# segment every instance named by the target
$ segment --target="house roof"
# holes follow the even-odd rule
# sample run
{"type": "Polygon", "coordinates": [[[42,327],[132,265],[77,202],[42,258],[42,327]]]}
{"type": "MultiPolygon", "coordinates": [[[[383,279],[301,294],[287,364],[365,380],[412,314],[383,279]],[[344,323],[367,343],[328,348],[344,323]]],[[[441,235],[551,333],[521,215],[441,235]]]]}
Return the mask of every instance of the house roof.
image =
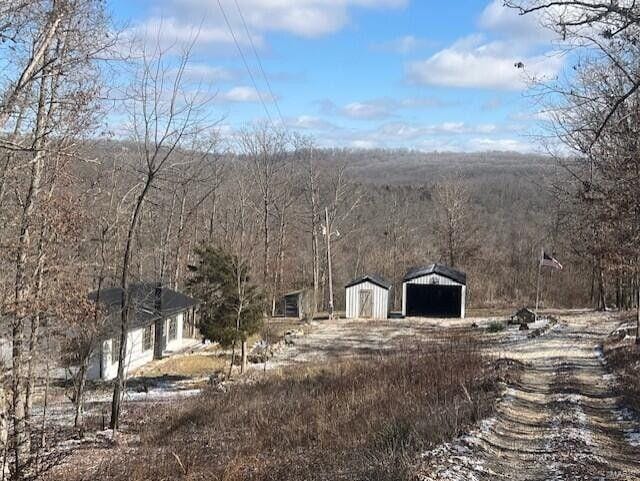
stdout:
{"type": "Polygon", "coordinates": [[[383,288],[388,290],[392,287],[392,283],[381,277],[377,275],[364,275],[353,280],[346,285],[345,288],[351,287],[367,281],[379,286],[383,288]]]}
{"type": "Polygon", "coordinates": [[[283,297],[296,296],[307,293],[307,289],[300,289],[294,291],[288,292],[283,295],[283,297]]]}
{"type": "Polygon", "coordinates": [[[434,263],[429,265],[410,269],[404,278],[404,282],[435,273],[448,278],[461,284],[466,285],[466,274],[463,272],[441,264],[434,263]]]}
{"type": "MultiPolygon", "coordinates": [[[[143,327],[158,319],[182,312],[198,305],[198,301],[186,295],[166,287],[160,287],[156,292],[157,283],[135,283],[129,286],[129,296],[133,309],[134,314],[129,324],[130,328],[143,327]]],[[[100,303],[106,307],[111,315],[120,312],[121,308],[123,290],[119,287],[114,287],[101,290],[100,295],[100,303]]],[[[98,292],[94,291],[89,294],[89,299],[96,301],[98,292]]],[[[119,316],[113,322],[119,322],[119,316]]]]}

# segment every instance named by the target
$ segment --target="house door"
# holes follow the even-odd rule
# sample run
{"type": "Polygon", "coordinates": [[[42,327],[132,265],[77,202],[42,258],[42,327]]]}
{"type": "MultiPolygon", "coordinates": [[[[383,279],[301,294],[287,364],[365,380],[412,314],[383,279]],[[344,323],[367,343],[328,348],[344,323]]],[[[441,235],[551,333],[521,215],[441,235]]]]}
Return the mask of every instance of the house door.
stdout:
{"type": "Polygon", "coordinates": [[[363,290],[365,289],[359,291],[359,318],[373,318],[373,294],[372,290],[363,290]]]}

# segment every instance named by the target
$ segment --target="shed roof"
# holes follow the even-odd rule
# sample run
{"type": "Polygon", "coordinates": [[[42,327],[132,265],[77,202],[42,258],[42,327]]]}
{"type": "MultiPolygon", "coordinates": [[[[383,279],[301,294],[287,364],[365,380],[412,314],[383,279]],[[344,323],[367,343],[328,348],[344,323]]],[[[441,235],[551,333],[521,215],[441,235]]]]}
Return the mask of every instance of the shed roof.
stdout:
{"type": "Polygon", "coordinates": [[[284,294],[283,293],[283,297],[298,296],[304,294],[309,290],[307,289],[298,289],[300,290],[291,291],[284,294]]]}
{"type": "Polygon", "coordinates": [[[380,287],[388,290],[392,287],[392,283],[388,281],[380,276],[376,275],[364,275],[353,280],[346,285],[345,288],[351,287],[367,281],[379,286],[380,287]]]}
{"type": "Polygon", "coordinates": [[[421,277],[432,274],[438,274],[460,283],[466,285],[466,274],[463,272],[441,264],[434,263],[429,265],[410,269],[404,278],[404,282],[406,282],[421,277]]]}
{"type": "MultiPolygon", "coordinates": [[[[148,282],[144,283],[137,283],[129,285],[129,294],[134,314],[129,324],[130,329],[141,327],[148,325],[157,319],[170,316],[194,307],[199,304],[197,300],[179,292],[154,283],[148,282]]],[[[114,287],[101,290],[100,295],[100,303],[104,305],[110,314],[120,312],[121,308],[123,290],[119,287],[114,287]]],[[[96,300],[98,292],[94,291],[89,294],[89,300],[96,300]]],[[[114,323],[119,321],[114,318],[114,323]]]]}

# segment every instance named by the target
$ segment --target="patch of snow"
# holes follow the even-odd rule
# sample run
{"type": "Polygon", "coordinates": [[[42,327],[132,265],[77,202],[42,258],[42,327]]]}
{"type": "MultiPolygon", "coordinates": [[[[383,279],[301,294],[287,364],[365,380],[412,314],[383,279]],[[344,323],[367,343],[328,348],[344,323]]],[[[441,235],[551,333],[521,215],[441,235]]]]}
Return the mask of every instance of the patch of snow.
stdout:
{"type": "Polygon", "coordinates": [[[632,410],[625,408],[621,408],[616,411],[616,418],[623,426],[625,439],[628,444],[633,447],[640,447],[640,424],[637,417],[632,410]]]}

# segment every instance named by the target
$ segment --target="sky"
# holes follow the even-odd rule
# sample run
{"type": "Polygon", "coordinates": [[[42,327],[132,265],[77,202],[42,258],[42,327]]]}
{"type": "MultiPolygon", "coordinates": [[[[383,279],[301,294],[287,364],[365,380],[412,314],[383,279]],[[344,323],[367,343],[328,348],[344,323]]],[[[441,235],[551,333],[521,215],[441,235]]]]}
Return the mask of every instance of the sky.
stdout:
{"type": "Polygon", "coordinates": [[[269,121],[313,137],[318,146],[360,148],[404,148],[425,151],[484,151],[495,150],[529,152],[541,151],[536,135],[541,117],[539,100],[531,91],[531,80],[551,80],[559,75],[565,62],[551,36],[534,17],[523,17],[503,6],[503,0],[467,0],[447,1],[423,0],[109,0],[109,8],[118,22],[142,36],[157,36],[168,45],[177,45],[196,38],[188,74],[216,90],[212,106],[223,117],[222,127],[227,133],[256,121],[269,121]]]}

